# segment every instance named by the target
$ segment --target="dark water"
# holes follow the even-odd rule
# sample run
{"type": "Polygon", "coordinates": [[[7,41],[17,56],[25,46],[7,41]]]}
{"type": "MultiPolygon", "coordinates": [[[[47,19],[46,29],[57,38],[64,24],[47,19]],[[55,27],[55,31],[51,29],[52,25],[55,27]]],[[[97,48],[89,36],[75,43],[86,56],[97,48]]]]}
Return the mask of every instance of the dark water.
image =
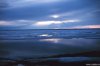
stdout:
{"type": "Polygon", "coordinates": [[[49,56],[65,54],[72,54],[85,52],[100,51],[100,30],[98,29],[89,30],[85,29],[87,30],[19,30],[13,31],[15,30],[11,31],[0,31],[0,57],[3,58],[13,59],[17,60],[26,59],[29,61],[33,61],[37,62],[42,61],[49,61],[47,60],[52,61],[50,60],[57,61],[66,63],[68,62],[72,62],[89,61],[100,61],[100,57],[90,57],[92,56],[88,57],[81,56],[75,57],[71,57],[65,56],[67,57],[53,58],[49,58],[49,57],[49,56]],[[47,58],[37,59],[41,57],[48,57],[48,58],[47,58]],[[30,60],[29,59],[29,58],[34,58],[30,60]]]}
{"type": "Polygon", "coordinates": [[[93,39],[98,38],[96,39],[100,38],[100,29],[85,29],[77,30],[79,29],[75,30],[74,29],[72,30],[51,30],[53,29],[49,30],[45,29],[47,30],[41,30],[37,29],[39,30],[10,30],[12,31],[8,30],[0,31],[0,37],[1,41],[3,39],[9,39],[7,40],[11,39],[15,40],[14,39],[22,40],[20,39],[28,39],[26,40],[30,39],[28,40],[33,39],[37,39],[37,38],[39,39],[44,38],[42,39],[47,38],[68,38],[66,39],[71,38],[69,39],[74,38],[95,38],[93,39]]]}

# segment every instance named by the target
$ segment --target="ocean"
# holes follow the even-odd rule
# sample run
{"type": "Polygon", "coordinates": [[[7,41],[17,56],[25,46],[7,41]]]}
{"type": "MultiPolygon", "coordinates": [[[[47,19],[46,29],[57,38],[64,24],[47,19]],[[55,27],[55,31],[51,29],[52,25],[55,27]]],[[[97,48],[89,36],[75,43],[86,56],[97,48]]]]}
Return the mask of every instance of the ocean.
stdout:
{"type": "Polygon", "coordinates": [[[66,64],[70,63],[85,62],[93,62],[95,63],[100,62],[100,43],[100,29],[36,29],[32,30],[1,30],[0,33],[0,59],[2,66],[6,66],[8,65],[2,65],[9,62],[16,63],[16,64],[12,66],[25,66],[25,65],[29,66],[28,64],[32,64],[30,66],[34,66],[32,65],[35,64],[39,66],[52,66],[54,65],[59,66],[59,64],[66,64]],[[95,53],[96,52],[98,53],[95,53]],[[90,53],[92,54],[89,54],[90,53]]]}

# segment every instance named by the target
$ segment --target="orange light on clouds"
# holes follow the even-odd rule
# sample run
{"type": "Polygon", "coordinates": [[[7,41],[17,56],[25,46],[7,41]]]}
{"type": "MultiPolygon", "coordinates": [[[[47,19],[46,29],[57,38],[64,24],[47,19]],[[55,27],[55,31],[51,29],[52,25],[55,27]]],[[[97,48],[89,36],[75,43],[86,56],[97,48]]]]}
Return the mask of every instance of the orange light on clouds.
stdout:
{"type": "Polygon", "coordinates": [[[100,25],[87,25],[85,26],[81,26],[71,27],[74,28],[81,28],[79,29],[84,28],[100,28],[100,25]]]}

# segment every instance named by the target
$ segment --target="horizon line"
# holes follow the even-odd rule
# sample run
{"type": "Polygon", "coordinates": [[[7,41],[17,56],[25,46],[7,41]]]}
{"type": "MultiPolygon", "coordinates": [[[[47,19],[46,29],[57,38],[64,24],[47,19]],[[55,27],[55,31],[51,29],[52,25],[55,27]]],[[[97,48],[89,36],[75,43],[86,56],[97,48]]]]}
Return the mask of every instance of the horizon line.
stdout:
{"type": "Polygon", "coordinates": [[[9,30],[79,30],[92,29],[100,29],[100,28],[69,28],[71,29],[67,28],[69,29],[0,29],[1,31],[4,30],[4,31],[9,30]]]}

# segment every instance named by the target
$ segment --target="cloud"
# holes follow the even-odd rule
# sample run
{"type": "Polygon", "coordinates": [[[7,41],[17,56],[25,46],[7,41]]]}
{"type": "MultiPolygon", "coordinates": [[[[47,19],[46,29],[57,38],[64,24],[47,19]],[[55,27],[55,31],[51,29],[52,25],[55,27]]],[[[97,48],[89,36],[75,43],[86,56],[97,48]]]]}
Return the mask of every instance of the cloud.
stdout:
{"type": "Polygon", "coordinates": [[[10,26],[15,24],[16,23],[5,21],[0,21],[0,26],[10,26]]]}
{"type": "Polygon", "coordinates": [[[51,25],[54,24],[52,25],[57,24],[61,24],[74,22],[79,22],[81,20],[63,20],[61,21],[40,21],[33,24],[33,26],[46,26],[51,25]]]}
{"type": "Polygon", "coordinates": [[[54,15],[50,15],[50,17],[55,18],[59,18],[61,16],[56,14],[54,15]]]}
{"type": "MultiPolygon", "coordinates": [[[[77,22],[81,22],[80,20],[77,19],[73,19],[73,20],[62,20],[62,21],[38,21],[37,23],[36,21],[33,20],[14,20],[14,21],[0,21],[0,26],[4,26],[4,27],[9,26],[9,27],[20,27],[20,26],[24,26],[24,27],[30,28],[31,27],[31,28],[34,27],[35,28],[45,27],[44,29],[46,29],[48,27],[52,28],[52,29],[65,29],[66,27],[68,29],[100,28],[100,25],[99,24],[98,25],[80,25],[78,24],[79,26],[76,26],[74,25],[74,27],[73,26],[70,26],[70,27],[69,26],[67,27],[68,24],[70,24],[70,23],[72,24],[77,22]],[[57,27],[57,25],[63,25],[66,24],[66,26],[59,26],[57,27]],[[55,28],[54,26],[56,26],[55,28]],[[67,23],[69,23],[67,24],[67,23]],[[57,27],[57,28],[56,27],[57,27]]],[[[46,35],[41,35],[41,36],[46,36],[46,35]]]]}
{"type": "Polygon", "coordinates": [[[27,22],[34,22],[30,20],[13,20],[11,21],[0,21],[0,26],[22,26],[30,24],[30,23],[27,22]]]}
{"type": "MultiPolygon", "coordinates": [[[[8,3],[10,7],[14,8],[19,7],[23,7],[33,5],[38,5],[48,3],[53,3],[62,2],[66,0],[41,0],[42,1],[34,0],[10,0],[6,2],[8,3]]],[[[68,1],[70,0],[67,0],[68,1]]]]}
{"type": "Polygon", "coordinates": [[[100,28],[100,25],[87,25],[83,26],[76,26],[71,28],[81,28],[79,29],[84,28],[100,28]]]}
{"type": "Polygon", "coordinates": [[[53,24],[61,24],[61,21],[42,21],[38,22],[32,25],[39,26],[47,26],[53,24]]]}
{"type": "MultiPolygon", "coordinates": [[[[82,9],[74,10],[61,13],[55,14],[60,17],[61,17],[65,18],[63,17],[72,18],[78,18],[83,19],[87,19],[87,17],[89,18],[92,14],[93,16],[93,13],[98,11],[99,13],[100,10],[95,8],[84,8],[82,9]],[[76,17],[76,15],[77,15],[77,16],[76,17]],[[85,18],[85,17],[86,17],[86,18],[85,18]]],[[[53,14],[52,17],[54,16],[53,14]]]]}

